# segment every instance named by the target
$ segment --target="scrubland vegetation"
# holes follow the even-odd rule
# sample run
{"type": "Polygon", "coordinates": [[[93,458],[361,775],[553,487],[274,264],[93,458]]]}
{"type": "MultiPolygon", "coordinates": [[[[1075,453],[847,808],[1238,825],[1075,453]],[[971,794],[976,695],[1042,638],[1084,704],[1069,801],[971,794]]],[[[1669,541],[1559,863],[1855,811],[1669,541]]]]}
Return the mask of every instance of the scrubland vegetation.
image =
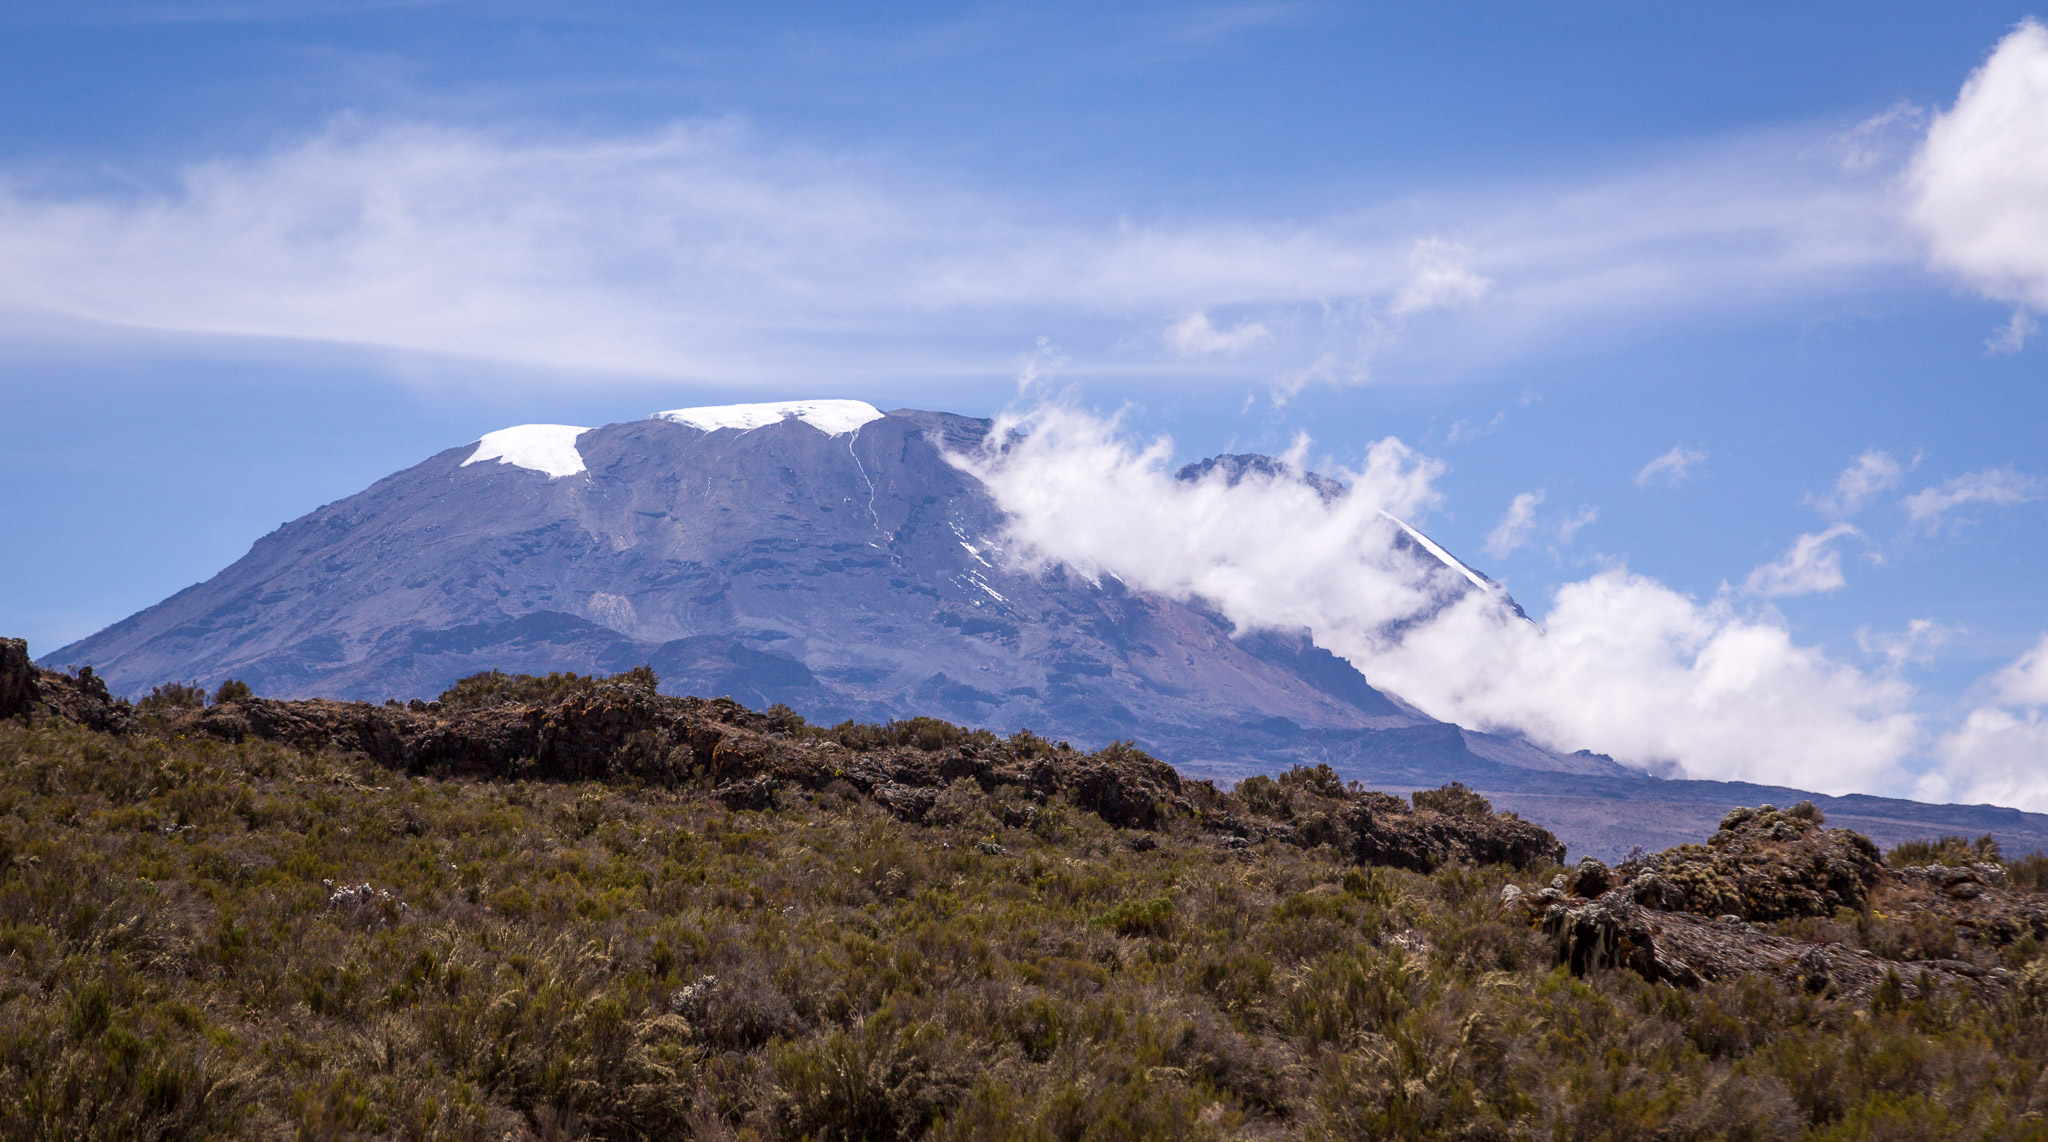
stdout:
{"type": "MultiPolygon", "coordinates": [[[[1542,932],[1499,904],[1504,884],[1548,884],[1557,867],[1363,867],[1333,843],[1230,842],[1184,818],[1120,829],[1070,802],[956,779],[915,824],[844,785],[775,791],[770,808],[732,810],[709,795],[709,780],[581,782],[415,777],[345,754],[183,738],[145,712],[148,731],[116,737],[52,718],[0,722],[0,1135],[21,1138],[1046,1138],[2048,1138],[2048,971],[2031,936],[1996,951],[2014,982],[1980,989],[1888,987],[1857,1001],[1750,976],[1680,990],[1621,970],[1571,977],[1542,932]]],[[[1224,809],[1307,822],[1331,775],[1302,770],[1227,797],[1224,809]]],[[[574,683],[496,677],[452,690],[448,703],[530,698],[574,683]]],[[[835,732],[911,748],[964,730],[908,724],[835,732]]],[[[1894,938],[1886,916],[1843,912],[1830,936],[1894,938]]],[[[1467,790],[1417,795],[1446,812],[1485,812],[1467,790]]]]}

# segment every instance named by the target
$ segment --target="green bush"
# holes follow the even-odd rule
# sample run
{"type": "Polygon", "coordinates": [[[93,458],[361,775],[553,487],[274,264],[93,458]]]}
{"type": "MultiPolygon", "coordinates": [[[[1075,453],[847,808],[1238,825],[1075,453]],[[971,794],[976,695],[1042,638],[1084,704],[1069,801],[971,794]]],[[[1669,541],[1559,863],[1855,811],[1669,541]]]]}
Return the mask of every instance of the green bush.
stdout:
{"type": "Polygon", "coordinates": [[[253,696],[251,689],[245,682],[237,679],[227,679],[222,682],[212,697],[213,704],[243,701],[253,696]]]}

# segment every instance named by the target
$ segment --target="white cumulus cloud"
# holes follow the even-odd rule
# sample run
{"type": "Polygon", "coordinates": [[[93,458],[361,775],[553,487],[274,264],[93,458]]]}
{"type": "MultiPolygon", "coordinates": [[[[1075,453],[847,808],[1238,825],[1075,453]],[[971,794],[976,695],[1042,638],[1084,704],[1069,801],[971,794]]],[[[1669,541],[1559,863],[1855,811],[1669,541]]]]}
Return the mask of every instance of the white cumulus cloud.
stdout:
{"type": "MultiPolygon", "coordinates": [[[[2044,634],[2032,648],[1998,674],[1995,679],[1998,696],[2008,703],[2031,705],[2048,705],[2048,634],[2044,634]]],[[[2044,780],[2048,780],[2048,756],[2043,756],[2044,780]]]]}
{"type": "Polygon", "coordinates": [[[2048,29],[2029,18],[1999,43],[1987,61],[1968,78],[1952,108],[1936,114],[1908,171],[1909,215],[1925,234],[1933,262],[1992,298],[2048,310],[2048,29]]]}
{"type": "Polygon", "coordinates": [[[1936,751],[1941,767],[1923,780],[1920,791],[1925,796],[1974,802],[1982,801],[2048,812],[2048,634],[2044,634],[2031,648],[1988,680],[1992,700],[1970,711],[1960,725],[1942,737],[1936,751]]]}

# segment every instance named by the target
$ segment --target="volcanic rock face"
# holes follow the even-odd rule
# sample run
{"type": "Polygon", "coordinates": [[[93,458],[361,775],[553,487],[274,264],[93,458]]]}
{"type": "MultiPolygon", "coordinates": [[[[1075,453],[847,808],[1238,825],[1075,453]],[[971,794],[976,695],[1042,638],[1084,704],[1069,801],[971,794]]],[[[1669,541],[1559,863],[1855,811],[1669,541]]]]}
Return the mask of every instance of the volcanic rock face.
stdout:
{"type": "Polygon", "coordinates": [[[36,696],[35,679],[37,672],[29,660],[26,641],[19,639],[0,639],[0,718],[14,717],[27,713],[36,696]]]}
{"type": "MultiPolygon", "coordinates": [[[[1238,633],[1216,613],[1100,580],[1017,569],[1004,556],[1005,515],[975,478],[947,461],[947,453],[978,447],[988,429],[981,420],[838,401],[686,410],[604,428],[526,425],[444,453],[279,529],[223,573],[47,658],[45,665],[91,663],[118,693],[136,696],[165,681],[244,679],[258,694],[375,699],[433,694],[477,670],[614,672],[649,663],[672,693],[728,696],[759,707],[783,702],[817,721],[933,716],[1007,731],[1029,727],[1091,745],[1131,738],[1178,763],[1230,774],[1280,768],[1292,760],[1400,755],[1430,783],[1504,766],[1617,776],[1629,772],[1605,758],[1570,757],[1439,723],[1375,690],[1359,672],[1300,633],[1238,633]]],[[[1415,547],[1416,565],[1449,595],[1472,589],[1471,580],[1415,547]]],[[[1285,474],[1284,466],[1258,456],[1218,460],[1230,479],[1285,474]]]]}

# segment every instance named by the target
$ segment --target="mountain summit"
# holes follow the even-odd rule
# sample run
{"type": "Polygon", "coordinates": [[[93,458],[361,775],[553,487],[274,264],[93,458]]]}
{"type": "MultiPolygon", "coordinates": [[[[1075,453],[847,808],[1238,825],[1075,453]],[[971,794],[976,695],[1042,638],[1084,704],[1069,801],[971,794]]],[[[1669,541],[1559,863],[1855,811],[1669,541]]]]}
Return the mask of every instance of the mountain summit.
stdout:
{"type": "MultiPolygon", "coordinates": [[[[1248,743],[1285,747],[1303,735],[1434,728],[1440,723],[1375,689],[1354,669],[1301,634],[1237,636],[1219,614],[1056,569],[1042,575],[1012,568],[1003,551],[1004,514],[976,480],[945,457],[983,442],[989,422],[929,411],[882,412],[858,400],[824,400],[679,409],[612,426],[525,425],[489,433],[279,528],[223,573],[47,658],[48,662],[92,664],[116,692],[139,693],[164,680],[242,678],[262,693],[368,698],[433,694],[478,669],[609,672],[649,662],[672,690],[788,704],[815,718],[937,716],[1005,729],[1030,727],[1092,743],[1130,737],[1188,761],[1228,760],[1248,743]]],[[[1618,773],[1620,768],[1471,734],[1481,748],[1517,764],[1618,773]]],[[[1270,458],[1227,456],[1183,474],[1194,479],[1221,465],[1232,477],[1283,470],[1270,458]]],[[[1432,544],[1449,591],[1471,574],[1432,544]]],[[[1328,496],[1344,488],[1309,475],[1328,496]]]]}
{"type": "MultiPolygon", "coordinates": [[[[262,695],[369,699],[429,697],[477,671],[612,673],[651,664],[669,693],[726,696],[760,707],[782,702],[815,721],[933,717],[1006,731],[1025,728],[1090,747],[1127,738],[1190,772],[1232,778],[1308,762],[1395,789],[1464,781],[1510,807],[1528,806],[1577,848],[1601,851],[1692,834],[1731,804],[1770,800],[1772,789],[1652,780],[1597,753],[1565,754],[1440,722],[1381,690],[1303,631],[1237,633],[1222,615],[1099,577],[1020,569],[1003,548],[1008,518],[977,478],[949,459],[985,444],[989,421],[907,408],[886,413],[858,400],[818,400],[678,409],[611,426],[519,425],[445,451],[277,529],[220,574],[41,660],[46,666],[90,665],[114,692],[138,696],[161,682],[242,679],[262,695]],[[1614,802],[1649,796],[1681,808],[1619,821],[1614,802]]],[[[1504,590],[1402,521],[1396,540],[1445,600],[1480,589],[1515,607],[1504,590]]],[[[1347,494],[1343,486],[1261,456],[1221,456],[1181,471],[1183,479],[1301,478],[1327,497],[1347,494]]],[[[1886,824],[1864,816],[1857,826],[1883,837],[1886,824]]]]}

